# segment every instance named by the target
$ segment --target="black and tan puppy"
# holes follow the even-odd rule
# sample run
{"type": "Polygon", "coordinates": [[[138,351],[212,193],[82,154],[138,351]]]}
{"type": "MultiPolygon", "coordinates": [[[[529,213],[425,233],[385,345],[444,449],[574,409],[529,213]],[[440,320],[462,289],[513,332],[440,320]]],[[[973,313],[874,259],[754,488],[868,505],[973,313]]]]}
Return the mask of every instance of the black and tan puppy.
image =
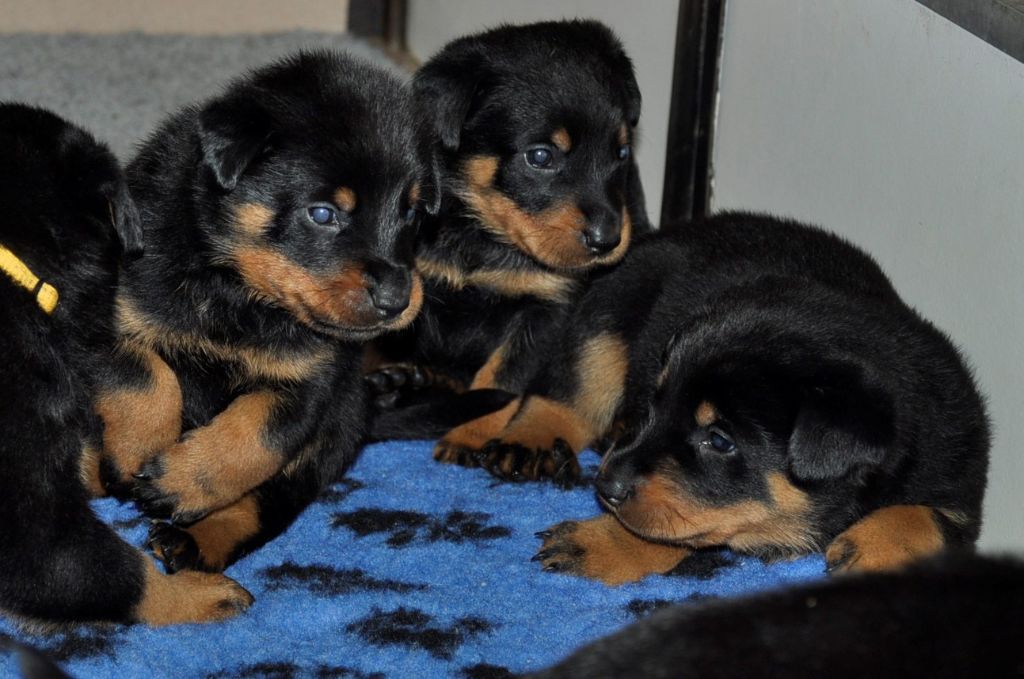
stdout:
{"type": "MultiPolygon", "coordinates": [[[[424,278],[426,304],[409,335],[379,345],[386,362],[403,363],[370,376],[371,383],[385,392],[403,381],[444,383],[457,389],[496,388],[519,393],[544,357],[570,307],[592,273],[620,260],[635,235],[649,230],[632,144],[640,111],[640,96],[630,61],[610,29],[594,21],[565,21],[503,27],[453,41],[427,62],[414,78],[414,93],[432,115],[441,148],[445,183],[441,214],[423,223],[416,263],[424,278]]],[[[436,459],[475,466],[473,452],[500,430],[515,404],[448,432],[435,449],[436,459]]]]}
{"type": "Polygon", "coordinates": [[[969,370],[948,338],[903,303],[873,259],[844,241],[815,227],[748,214],[727,214],[679,227],[639,243],[616,270],[594,282],[572,317],[551,361],[539,371],[511,422],[483,451],[482,463],[497,475],[515,477],[519,459],[537,459],[536,451],[558,451],[566,459],[564,475],[571,476],[575,452],[601,438],[627,432],[604,460],[596,484],[600,497],[613,513],[587,522],[563,524],[548,531],[539,558],[545,567],[620,582],[671,569],[694,548],[724,545],[741,552],[773,557],[824,550],[833,571],[885,568],[950,546],[971,546],[979,534],[989,443],[988,419],[969,370]]]}
{"type": "Polygon", "coordinates": [[[105,425],[99,480],[114,491],[128,486],[145,512],[172,520],[153,528],[150,545],[169,568],[220,569],[280,533],[353,458],[364,429],[360,342],[409,323],[423,300],[420,278],[412,269],[417,212],[424,205],[436,210],[434,164],[405,88],[389,74],[341,54],[305,52],[239,79],[221,96],[174,116],[151,138],[128,168],[130,186],[137,195],[147,242],[146,254],[128,267],[117,305],[122,350],[97,405],[105,425]]]}
{"type": "Polygon", "coordinates": [[[142,244],[138,216],[120,169],[110,151],[87,133],[44,110],[12,104],[0,104],[0,327],[0,465],[0,611],[20,620],[47,625],[89,621],[144,622],[153,625],[226,619],[248,607],[252,597],[233,581],[220,575],[191,573],[170,576],[160,573],[150,559],[121,539],[95,516],[88,503],[90,495],[80,473],[84,446],[99,433],[91,406],[97,375],[115,341],[114,304],[119,262],[124,254],[137,255],[142,244]]]}

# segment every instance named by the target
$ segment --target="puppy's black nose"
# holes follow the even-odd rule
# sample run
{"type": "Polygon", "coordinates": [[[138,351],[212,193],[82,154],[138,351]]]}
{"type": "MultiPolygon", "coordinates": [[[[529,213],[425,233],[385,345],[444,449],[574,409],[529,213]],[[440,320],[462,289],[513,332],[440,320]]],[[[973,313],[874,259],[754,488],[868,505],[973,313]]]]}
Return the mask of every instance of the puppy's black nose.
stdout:
{"type": "Polygon", "coordinates": [[[584,240],[589,250],[596,255],[603,255],[615,249],[621,243],[621,227],[617,220],[601,220],[590,224],[584,232],[584,240]]]}
{"type": "Polygon", "coordinates": [[[604,475],[599,475],[595,482],[597,491],[602,500],[603,500],[613,507],[618,507],[630,497],[634,494],[634,483],[625,481],[617,477],[608,477],[604,475]]]}
{"type": "Polygon", "coordinates": [[[401,314],[409,306],[411,290],[411,273],[408,268],[380,263],[366,267],[367,290],[379,317],[383,320],[389,320],[401,314]]]}

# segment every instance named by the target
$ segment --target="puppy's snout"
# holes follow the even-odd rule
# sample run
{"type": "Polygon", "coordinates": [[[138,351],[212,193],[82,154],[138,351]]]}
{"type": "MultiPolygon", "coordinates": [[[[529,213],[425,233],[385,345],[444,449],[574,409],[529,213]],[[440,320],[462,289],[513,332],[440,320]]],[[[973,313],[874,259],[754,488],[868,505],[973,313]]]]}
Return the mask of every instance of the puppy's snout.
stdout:
{"type": "Polygon", "coordinates": [[[621,224],[618,215],[609,210],[601,210],[594,214],[589,216],[588,225],[584,231],[583,235],[586,246],[594,255],[603,255],[615,249],[621,243],[621,224]]]}
{"type": "Polygon", "coordinates": [[[374,307],[382,320],[389,320],[399,315],[409,307],[412,284],[412,275],[409,268],[385,263],[378,263],[367,267],[366,271],[367,289],[374,307]]]}
{"type": "Polygon", "coordinates": [[[596,480],[596,488],[599,495],[602,500],[612,507],[618,507],[633,495],[635,486],[632,480],[628,480],[618,475],[601,474],[596,480]]]}

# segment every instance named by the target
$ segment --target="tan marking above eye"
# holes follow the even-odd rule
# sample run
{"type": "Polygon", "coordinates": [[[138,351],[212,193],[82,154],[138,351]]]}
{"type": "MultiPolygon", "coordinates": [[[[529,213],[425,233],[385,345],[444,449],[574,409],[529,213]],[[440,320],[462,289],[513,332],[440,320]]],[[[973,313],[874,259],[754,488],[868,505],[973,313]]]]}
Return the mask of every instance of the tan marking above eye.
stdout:
{"type": "Polygon", "coordinates": [[[551,138],[552,143],[563,153],[568,153],[572,147],[572,140],[568,132],[564,127],[560,127],[552,133],[551,138]]]}
{"type": "Polygon", "coordinates": [[[357,203],[357,197],[355,191],[349,187],[341,186],[334,193],[334,201],[343,211],[350,213],[355,210],[357,203]]]}
{"type": "Polygon", "coordinates": [[[710,425],[719,419],[719,414],[713,405],[707,401],[702,401],[698,406],[695,412],[695,421],[700,427],[705,427],[710,425]]]}
{"type": "Polygon", "coordinates": [[[618,141],[620,145],[625,145],[629,143],[629,131],[626,125],[623,124],[620,128],[618,136],[618,141]]]}
{"type": "Polygon", "coordinates": [[[410,187],[408,194],[408,204],[411,206],[415,206],[419,203],[421,196],[421,185],[417,182],[410,187]]]}
{"type": "Polygon", "coordinates": [[[256,203],[243,203],[235,208],[235,225],[237,230],[242,233],[253,236],[259,236],[263,234],[272,222],[275,213],[267,206],[256,203]]]}

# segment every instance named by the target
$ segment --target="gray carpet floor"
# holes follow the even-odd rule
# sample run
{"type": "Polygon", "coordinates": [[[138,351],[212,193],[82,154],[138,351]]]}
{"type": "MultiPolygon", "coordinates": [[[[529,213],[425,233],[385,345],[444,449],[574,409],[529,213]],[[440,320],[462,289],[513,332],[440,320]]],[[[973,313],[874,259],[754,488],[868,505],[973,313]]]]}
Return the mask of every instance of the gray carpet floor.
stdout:
{"type": "Polygon", "coordinates": [[[0,101],[18,101],[47,107],[93,132],[100,139],[107,142],[122,161],[130,158],[137,146],[169,112],[215,93],[238,74],[302,48],[341,48],[402,74],[401,70],[381,51],[352,36],[305,32],[288,33],[220,36],[152,35],[137,33],[98,35],[58,34],[0,34],[0,101]]]}

